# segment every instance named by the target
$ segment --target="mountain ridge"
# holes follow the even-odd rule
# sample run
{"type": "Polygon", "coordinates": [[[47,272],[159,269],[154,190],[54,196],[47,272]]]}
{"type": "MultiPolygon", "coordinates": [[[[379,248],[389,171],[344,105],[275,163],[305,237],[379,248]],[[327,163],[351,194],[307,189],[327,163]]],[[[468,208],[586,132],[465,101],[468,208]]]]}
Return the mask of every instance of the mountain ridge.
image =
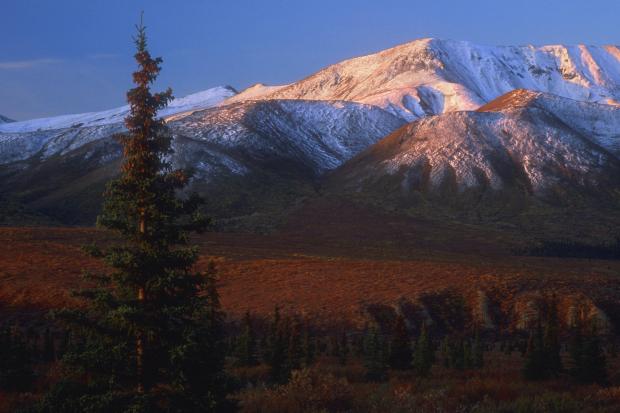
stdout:
{"type": "Polygon", "coordinates": [[[513,91],[477,111],[452,112],[425,118],[404,126],[358,155],[329,175],[326,182],[331,192],[349,194],[392,207],[426,210],[444,208],[448,213],[465,215],[486,210],[488,217],[499,213],[517,215],[526,212],[535,204],[539,208],[564,208],[570,205],[599,205],[607,203],[606,209],[618,205],[620,180],[620,108],[577,101],[548,94],[526,91],[513,91]]]}
{"type": "Polygon", "coordinates": [[[546,92],[582,100],[613,104],[620,100],[620,49],[616,46],[555,45],[541,46],[484,46],[469,42],[426,38],[406,43],[375,53],[346,60],[327,67],[299,81],[258,97],[264,99],[278,98],[330,100],[341,99],[376,105],[392,112],[410,121],[429,115],[461,110],[473,110],[514,89],[527,89],[546,92]]]}
{"type": "MultiPolygon", "coordinates": [[[[423,39],[332,65],[290,85],[272,86],[257,84],[239,92],[229,87],[215,88],[177,100],[162,114],[170,126],[174,139],[174,166],[194,170],[193,188],[218,200],[213,212],[236,220],[234,214],[253,216],[282,215],[290,206],[325,193],[366,197],[409,210],[447,201],[456,210],[484,215],[491,205],[517,215],[535,204],[542,209],[578,202],[585,206],[598,204],[603,199],[616,206],[618,155],[620,151],[620,106],[613,104],[620,93],[620,50],[613,46],[517,46],[493,47],[464,42],[423,39]]],[[[109,111],[0,125],[0,190],[35,211],[44,210],[61,220],[77,218],[88,220],[95,216],[103,184],[117,173],[121,148],[110,137],[123,130],[123,107],[109,111]]]]}
{"type": "MultiPolygon", "coordinates": [[[[289,100],[245,102],[186,113],[168,121],[173,138],[174,153],[171,160],[175,168],[193,170],[192,189],[215,196],[209,206],[228,216],[233,212],[251,210],[267,203],[274,210],[285,208],[285,204],[300,194],[314,194],[314,181],[327,170],[334,168],[403,124],[403,120],[377,107],[350,102],[329,102],[289,100]]],[[[37,210],[44,210],[61,221],[70,219],[72,223],[88,222],[96,216],[105,182],[117,175],[122,148],[111,136],[124,130],[121,124],[116,124],[26,133],[14,135],[0,133],[0,151],[4,147],[4,165],[0,164],[0,190],[37,210]],[[11,141],[14,145],[12,152],[7,149],[11,141]]]]}
{"type": "MultiPolygon", "coordinates": [[[[125,105],[120,107],[103,111],[64,115],[44,118],[40,118],[0,125],[0,133],[18,133],[69,128],[100,126],[123,122],[129,111],[129,106],[125,105]]],[[[232,96],[238,92],[231,86],[220,86],[191,94],[181,98],[176,98],[171,101],[167,108],[159,112],[159,116],[166,117],[196,110],[206,109],[217,105],[226,99],[232,96]]]]}

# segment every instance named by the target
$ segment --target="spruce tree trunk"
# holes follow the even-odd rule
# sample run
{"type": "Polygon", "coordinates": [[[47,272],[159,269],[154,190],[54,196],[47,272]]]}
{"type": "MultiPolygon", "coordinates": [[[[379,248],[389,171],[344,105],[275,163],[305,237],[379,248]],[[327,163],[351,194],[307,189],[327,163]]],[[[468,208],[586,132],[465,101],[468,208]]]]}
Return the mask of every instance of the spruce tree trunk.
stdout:
{"type": "MultiPolygon", "coordinates": [[[[136,336],[136,358],[137,380],[137,392],[141,394],[145,392],[144,379],[144,339],[142,331],[138,330],[136,336]]],[[[141,214],[139,224],[139,231],[142,236],[144,236],[146,228],[146,224],[144,214],[142,211],[141,214]]],[[[138,288],[138,300],[141,306],[142,306],[145,299],[145,289],[143,285],[138,288]]]]}

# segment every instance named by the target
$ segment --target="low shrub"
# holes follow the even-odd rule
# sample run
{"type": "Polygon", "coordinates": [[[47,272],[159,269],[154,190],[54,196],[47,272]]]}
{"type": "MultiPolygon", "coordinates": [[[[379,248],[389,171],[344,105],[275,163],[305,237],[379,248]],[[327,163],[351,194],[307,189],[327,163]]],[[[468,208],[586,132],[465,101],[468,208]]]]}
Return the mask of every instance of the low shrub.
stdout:
{"type": "Polygon", "coordinates": [[[341,412],[352,411],[353,401],[351,386],[346,379],[339,379],[330,374],[322,375],[317,371],[312,369],[294,370],[290,380],[287,384],[268,389],[262,388],[248,389],[240,394],[240,400],[241,412],[250,413],[259,413],[263,412],[286,413],[341,412]]]}

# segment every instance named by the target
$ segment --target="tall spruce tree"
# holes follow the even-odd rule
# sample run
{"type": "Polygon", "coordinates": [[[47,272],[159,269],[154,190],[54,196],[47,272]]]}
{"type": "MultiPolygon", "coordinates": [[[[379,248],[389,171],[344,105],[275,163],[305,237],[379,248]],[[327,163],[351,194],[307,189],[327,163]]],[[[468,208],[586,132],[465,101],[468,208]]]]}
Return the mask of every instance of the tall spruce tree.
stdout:
{"type": "Polygon", "coordinates": [[[445,336],[441,343],[439,347],[440,353],[441,359],[442,357],[444,367],[449,368],[452,366],[452,362],[453,342],[449,336],[445,336]]]}
{"type": "Polygon", "coordinates": [[[189,245],[189,233],[204,231],[207,221],[199,213],[200,199],[195,195],[179,196],[190,178],[187,172],[173,169],[170,162],[171,136],[163,120],[157,118],[157,112],[165,107],[172,98],[172,92],[152,93],[151,86],[160,73],[162,59],[150,57],[145,28],[141,22],[135,36],[137,71],[132,74],[135,87],[126,94],[131,111],[124,121],[129,132],[118,137],[124,151],[120,177],[108,184],[102,213],[98,219],[98,225],[117,233],[121,241],[104,250],[93,247],[89,250],[95,257],[102,257],[112,269],[110,274],[90,275],[92,286],[77,295],[85,300],[85,308],[78,311],[67,309],[58,313],[58,317],[67,323],[71,333],[70,345],[63,359],[68,371],[67,381],[42,401],[37,410],[51,412],[156,412],[221,411],[224,407],[225,388],[222,314],[215,284],[215,270],[211,264],[206,273],[195,271],[198,249],[189,245]]]}

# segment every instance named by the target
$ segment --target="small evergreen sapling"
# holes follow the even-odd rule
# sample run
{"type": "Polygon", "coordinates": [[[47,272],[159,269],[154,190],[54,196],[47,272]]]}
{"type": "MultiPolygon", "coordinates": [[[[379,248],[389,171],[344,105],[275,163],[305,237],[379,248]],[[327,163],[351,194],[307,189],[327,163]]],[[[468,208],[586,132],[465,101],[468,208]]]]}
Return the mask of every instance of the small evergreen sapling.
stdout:
{"type": "Polygon", "coordinates": [[[25,391],[31,386],[35,377],[33,366],[33,353],[31,347],[27,344],[18,328],[14,326],[5,326],[0,329],[0,390],[9,391],[25,391]]]}
{"type": "Polygon", "coordinates": [[[316,338],[311,333],[310,328],[306,322],[304,329],[302,340],[303,363],[305,367],[309,367],[314,363],[316,356],[317,349],[316,338]]]}
{"type": "Polygon", "coordinates": [[[435,361],[434,349],[425,324],[423,324],[422,328],[414,349],[413,360],[413,367],[416,374],[422,377],[427,377],[430,373],[434,359],[435,361]]]}
{"type": "Polygon", "coordinates": [[[523,375],[526,380],[538,380],[545,379],[547,376],[545,355],[543,337],[543,330],[540,322],[538,322],[537,327],[531,332],[528,340],[523,369],[523,375]]]}
{"type": "Polygon", "coordinates": [[[375,326],[371,326],[367,331],[364,341],[364,363],[366,370],[366,378],[371,381],[384,381],[387,377],[387,369],[385,345],[384,341],[375,326]]]}
{"type": "Polygon", "coordinates": [[[390,354],[389,359],[390,367],[400,370],[410,369],[412,362],[412,344],[403,315],[399,315],[396,320],[392,335],[390,346],[390,354]]]}
{"type": "Polygon", "coordinates": [[[282,384],[288,381],[290,375],[288,355],[289,345],[289,322],[281,317],[279,308],[275,307],[267,344],[266,361],[270,368],[270,378],[272,382],[282,384]]]}
{"type": "Polygon", "coordinates": [[[581,383],[597,383],[602,385],[607,384],[608,380],[606,360],[597,331],[596,324],[592,321],[588,327],[586,323],[581,321],[575,327],[570,347],[570,353],[573,365],[570,372],[574,379],[581,383]]]}
{"type": "Polygon", "coordinates": [[[256,337],[249,311],[244,316],[242,327],[242,331],[236,342],[236,349],[235,354],[237,362],[237,365],[246,367],[258,365],[257,354],[257,348],[256,337]]]}

